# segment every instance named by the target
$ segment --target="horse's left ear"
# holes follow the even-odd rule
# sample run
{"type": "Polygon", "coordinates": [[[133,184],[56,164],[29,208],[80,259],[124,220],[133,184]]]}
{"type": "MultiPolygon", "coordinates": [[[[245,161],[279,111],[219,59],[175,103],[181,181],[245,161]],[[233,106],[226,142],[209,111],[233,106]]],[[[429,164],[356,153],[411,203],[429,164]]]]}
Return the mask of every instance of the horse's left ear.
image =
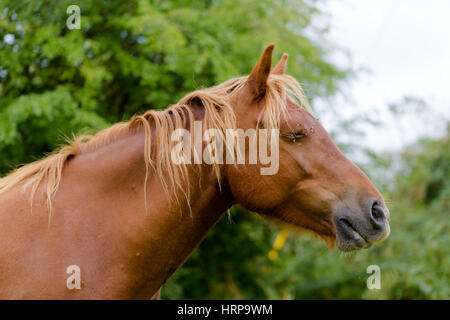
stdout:
{"type": "Polygon", "coordinates": [[[252,95],[255,100],[260,100],[264,95],[266,91],[267,85],[267,81],[271,70],[272,56],[274,46],[275,45],[271,44],[267,46],[258,62],[253,69],[249,76],[247,80],[247,85],[252,95]]]}
{"type": "Polygon", "coordinates": [[[281,58],[280,60],[274,68],[272,69],[271,74],[281,75],[285,73],[287,61],[288,59],[288,54],[286,53],[284,53],[281,58]]]}

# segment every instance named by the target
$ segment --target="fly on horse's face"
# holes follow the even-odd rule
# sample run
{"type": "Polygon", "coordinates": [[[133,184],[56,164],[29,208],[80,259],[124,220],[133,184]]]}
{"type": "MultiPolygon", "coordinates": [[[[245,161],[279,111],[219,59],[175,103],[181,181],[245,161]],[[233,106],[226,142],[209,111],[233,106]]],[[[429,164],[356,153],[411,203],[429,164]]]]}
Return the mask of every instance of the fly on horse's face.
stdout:
{"type": "MultiPolygon", "coordinates": [[[[260,175],[259,165],[235,166],[227,166],[226,179],[236,202],[253,211],[258,212],[265,216],[296,226],[313,231],[330,243],[336,242],[339,249],[347,251],[370,247],[373,242],[385,239],[389,234],[389,213],[382,196],[366,175],[340,151],[328,133],[314,116],[290,99],[286,97],[287,117],[280,118],[279,163],[279,171],[273,175],[260,175]]],[[[234,100],[233,105],[238,120],[237,124],[240,129],[254,128],[264,110],[264,94],[271,74],[283,74],[287,58],[286,53],[274,69],[270,71],[273,45],[267,47],[260,60],[251,73],[245,85],[234,100]]]]}

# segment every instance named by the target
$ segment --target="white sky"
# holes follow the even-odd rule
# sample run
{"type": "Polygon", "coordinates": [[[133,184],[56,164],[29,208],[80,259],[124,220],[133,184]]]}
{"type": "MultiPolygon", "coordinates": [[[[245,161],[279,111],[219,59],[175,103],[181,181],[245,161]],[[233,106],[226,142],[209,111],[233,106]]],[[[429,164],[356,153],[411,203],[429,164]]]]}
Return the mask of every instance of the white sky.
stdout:
{"type": "MultiPolygon", "coordinates": [[[[441,136],[445,131],[445,120],[450,120],[450,0],[329,0],[323,9],[331,15],[331,28],[329,38],[335,45],[347,49],[351,55],[351,65],[357,69],[363,67],[368,68],[371,72],[359,72],[345,93],[351,97],[350,101],[339,98],[332,102],[346,115],[368,111],[380,113],[376,117],[384,123],[382,129],[363,128],[367,135],[363,143],[376,150],[396,149],[415,140],[420,136],[426,135],[441,136]],[[389,103],[401,101],[404,96],[412,96],[424,99],[429,106],[433,109],[433,113],[415,114],[404,117],[399,121],[391,116],[386,110],[389,103]]],[[[335,128],[331,115],[321,115],[321,120],[327,128],[335,128]]],[[[344,65],[347,61],[342,55],[334,57],[335,61],[344,65]]]]}

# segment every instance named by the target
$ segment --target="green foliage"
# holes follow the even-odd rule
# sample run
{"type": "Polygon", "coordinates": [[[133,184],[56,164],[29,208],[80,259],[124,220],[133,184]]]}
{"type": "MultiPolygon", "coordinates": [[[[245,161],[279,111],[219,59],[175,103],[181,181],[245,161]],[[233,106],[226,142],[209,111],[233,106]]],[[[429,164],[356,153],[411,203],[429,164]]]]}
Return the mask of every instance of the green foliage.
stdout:
{"type": "Polygon", "coordinates": [[[445,201],[441,205],[446,208],[448,213],[450,210],[449,202],[445,203],[446,198],[448,200],[450,196],[449,182],[450,174],[450,141],[448,136],[442,140],[435,141],[427,139],[422,140],[421,143],[414,145],[403,152],[402,157],[404,164],[409,170],[399,174],[397,183],[398,187],[398,191],[401,196],[406,197],[414,204],[420,206],[428,205],[437,200],[445,201]]]}
{"type": "Polygon", "coordinates": [[[59,144],[65,142],[62,138],[63,129],[69,128],[75,131],[79,131],[86,126],[91,128],[98,129],[105,127],[107,123],[103,118],[92,112],[81,110],[70,94],[69,90],[63,86],[59,86],[54,90],[39,94],[34,93],[23,95],[16,99],[6,108],[1,111],[0,124],[0,162],[7,168],[8,164],[12,167],[14,164],[36,160],[33,156],[45,152],[50,152],[59,144]]]}

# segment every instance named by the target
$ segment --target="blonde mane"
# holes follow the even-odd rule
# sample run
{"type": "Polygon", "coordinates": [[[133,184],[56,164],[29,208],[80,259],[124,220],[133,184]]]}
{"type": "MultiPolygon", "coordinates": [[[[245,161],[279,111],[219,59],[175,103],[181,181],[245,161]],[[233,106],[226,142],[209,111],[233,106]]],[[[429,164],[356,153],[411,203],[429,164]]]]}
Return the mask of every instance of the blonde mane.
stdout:
{"type": "MultiPolygon", "coordinates": [[[[157,174],[167,195],[174,198],[176,204],[181,204],[180,195],[186,200],[189,206],[190,193],[189,172],[186,164],[176,165],[171,161],[170,148],[171,135],[176,129],[189,127],[193,128],[194,117],[190,105],[194,99],[201,102],[204,109],[203,125],[205,130],[214,128],[221,132],[223,139],[226,129],[236,129],[236,120],[234,111],[229,102],[231,97],[246,83],[247,76],[229,80],[219,85],[210,88],[197,90],[184,96],[177,104],[173,105],[162,111],[150,110],[141,115],[135,116],[129,121],[118,123],[93,135],[83,135],[74,139],[54,153],[38,161],[22,166],[0,180],[0,195],[19,185],[23,185],[24,191],[31,187],[30,200],[32,209],[34,196],[39,186],[45,181],[45,195],[50,217],[52,212],[52,199],[58,191],[64,166],[71,158],[82,152],[92,152],[103,146],[111,143],[124,135],[143,130],[145,134],[145,144],[144,148],[145,170],[144,195],[146,214],[148,209],[146,197],[147,183],[151,168],[157,174]]],[[[267,89],[264,101],[264,112],[260,124],[268,129],[279,128],[281,116],[287,117],[286,97],[289,97],[299,103],[300,107],[309,108],[300,85],[294,78],[288,75],[278,75],[272,74],[269,78],[267,89]]],[[[218,164],[213,164],[217,178],[220,184],[220,172],[218,164]]]]}

